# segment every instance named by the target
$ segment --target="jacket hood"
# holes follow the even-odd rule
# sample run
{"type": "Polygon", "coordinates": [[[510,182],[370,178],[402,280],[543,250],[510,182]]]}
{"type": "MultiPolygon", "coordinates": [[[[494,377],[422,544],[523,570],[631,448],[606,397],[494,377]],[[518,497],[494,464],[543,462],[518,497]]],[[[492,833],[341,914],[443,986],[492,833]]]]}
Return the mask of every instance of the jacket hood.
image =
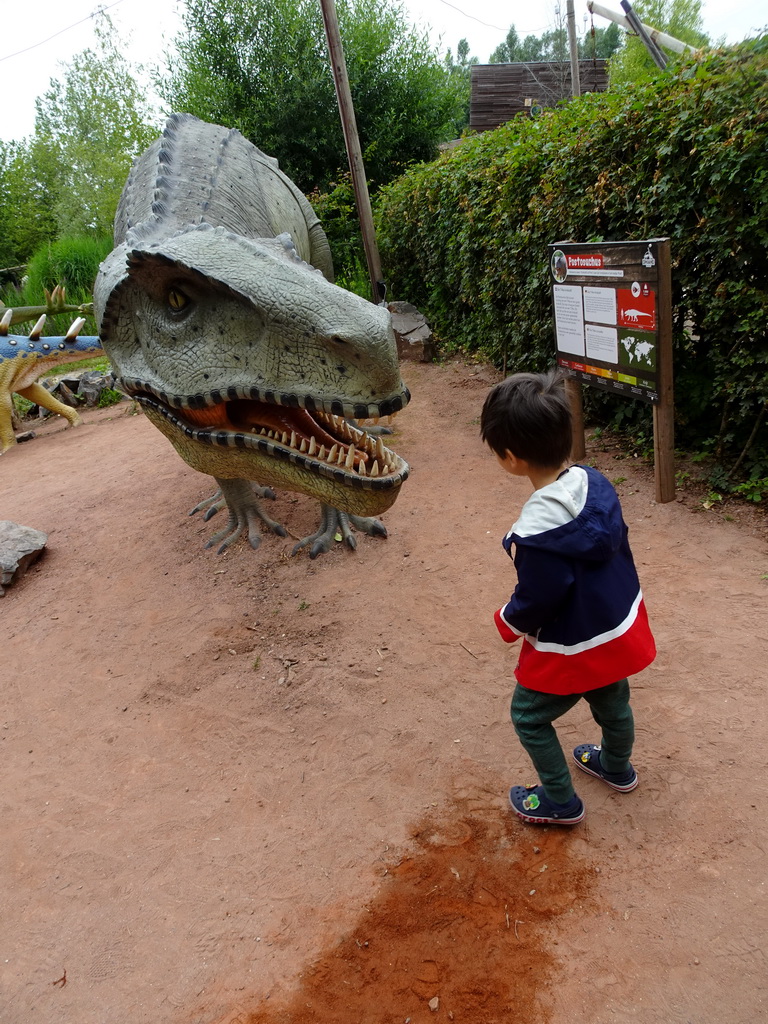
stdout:
{"type": "Polygon", "coordinates": [[[612,484],[600,473],[590,467],[574,466],[563,472],[555,482],[535,491],[524,507],[520,517],[503,540],[503,545],[510,555],[512,545],[534,547],[564,556],[597,562],[609,559],[616,553],[626,533],[619,502],[612,484]]]}

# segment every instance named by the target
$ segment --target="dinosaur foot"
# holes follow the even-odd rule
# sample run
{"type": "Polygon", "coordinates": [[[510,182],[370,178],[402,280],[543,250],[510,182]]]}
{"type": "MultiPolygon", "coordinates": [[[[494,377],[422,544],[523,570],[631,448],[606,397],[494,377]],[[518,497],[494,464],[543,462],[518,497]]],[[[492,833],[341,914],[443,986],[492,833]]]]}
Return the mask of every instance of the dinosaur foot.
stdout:
{"type": "Polygon", "coordinates": [[[343,512],[331,506],[322,504],[322,520],[318,530],[295,545],[292,552],[293,555],[309,545],[309,557],[314,560],[319,554],[328,552],[339,534],[347,546],[352,550],[356,549],[357,543],[353,533],[353,528],[366,533],[370,536],[387,537],[387,530],[381,522],[374,518],[357,516],[343,512]]]}
{"type": "MultiPolygon", "coordinates": [[[[222,488],[218,488],[214,494],[200,502],[186,513],[190,516],[205,510],[204,521],[207,522],[216,514],[223,509],[227,507],[227,501],[222,492],[222,488]]],[[[252,492],[256,497],[276,500],[276,493],[269,487],[260,487],[252,484],[252,492]]]]}
{"type": "Polygon", "coordinates": [[[283,526],[270,518],[259,505],[257,498],[275,498],[274,492],[269,488],[255,487],[250,481],[239,479],[222,480],[215,478],[220,488],[213,496],[201,502],[190,511],[190,515],[207,508],[203,521],[208,520],[225,506],[228,510],[229,517],[226,527],[212,536],[205,546],[210,548],[218,544],[217,553],[223,553],[242,536],[246,535],[251,548],[256,549],[262,540],[258,525],[259,521],[278,536],[285,537],[287,533],[283,526]]]}

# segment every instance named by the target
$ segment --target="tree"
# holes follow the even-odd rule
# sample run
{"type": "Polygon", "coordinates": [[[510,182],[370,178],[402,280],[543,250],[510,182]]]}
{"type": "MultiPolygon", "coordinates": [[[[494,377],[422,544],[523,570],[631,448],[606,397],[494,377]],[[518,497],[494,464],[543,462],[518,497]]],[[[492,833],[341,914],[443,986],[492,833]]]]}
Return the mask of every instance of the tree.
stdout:
{"type": "Polygon", "coordinates": [[[471,91],[471,68],[479,63],[479,59],[475,56],[469,56],[469,44],[465,37],[458,42],[456,60],[454,60],[451,49],[448,49],[444,58],[444,66],[449,76],[449,82],[459,96],[462,108],[462,116],[456,123],[453,134],[453,138],[457,138],[469,123],[471,91]]]}
{"type": "Polygon", "coordinates": [[[56,228],[53,207],[57,192],[50,162],[36,144],[20,141],[0,147],[0,267],[5,268],[24,264],[31,253],[41,244],[55,238],[56,228]]]}
{"type": "MultiPolygon", "coordinates": [[[[511,25],[505,41],[497,46],[489,58],[489,63],[535,62],[547,61],[570,62],[570,53],[566,28],[559,14],[554,28],[542,34],[542,36],[528,35],[521,41],[514,25],[511,25]]],[[[595,29],[578,41],[578,54],[581,59],[608,59],[622,44],[621,34],[617,25],[613,24],[607,29],[595,29]]]]}
{"type": "Polygon", "coordinates": [[[610,23],[607,28],[597,28],[593,26],[583,39],[579,40],[579,56],[583,59],[609,59],[623,47],[624,43],[623,33],[616,23],[610,23]]]}
{"type": "MultiPolygon", "coordinates": [[[[710,39],[703,31],[701,12],[701,0],[638,0],[632,6],[641,21],[697,48],[707,45],[710,39]]],[[[628,35],[624,46],[611,61],[610,69],[611,83],[615,85],[648,81],[659,72],[656,66],[641,40],[635,36],[628,35]]],[[[666,53],[670,60],[677,56],[666,53]]]]}
{"type": "Polygon", "coordinates": [[[493,64],[500,63],[511,63],[517,61],[520,50],[520,38],[513,23],[508,32],[504,42],[498,45],[489,58],[489,63],[493,64]]]}
{"type": "Polygon", "coordinates": [[[157,134],[158,116],[153,114],[120,48],[120,41],[107,14],[101,13],[95,27],[99,50],[84,50],[66,64],[63,79],[51,79],[48,91],[36,101],[35,132],[32,143],[32,164],[49,182],[53,196],[52,209],[59,234],[110,234],[118,199],[134,157],[145,148],[157,134]]]}
{"type": "MultiPolygon", "coordinates": [[[[183,31],[176,39],[178,54],[168,61],[173,70],[156,84],[167,105],[240,130],[254,144],[279,160],[282,168],[305,192],[327,185],[347,161],[319,3],[315,0],[186,0],[183,31]]],[[[452,137],[462,114],[462,96],[424,34],[409,26],[400,0],[339,0],[337,12],[367,175],[376,184],[393,179],[410,163],[433,158],[438,143],[452,137]]]]}

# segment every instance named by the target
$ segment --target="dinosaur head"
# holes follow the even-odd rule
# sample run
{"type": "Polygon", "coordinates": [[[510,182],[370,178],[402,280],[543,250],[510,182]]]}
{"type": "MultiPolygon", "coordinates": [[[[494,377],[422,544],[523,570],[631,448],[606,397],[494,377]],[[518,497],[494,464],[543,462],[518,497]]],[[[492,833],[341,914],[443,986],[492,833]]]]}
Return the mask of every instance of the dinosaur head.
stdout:
{"type": "Polygon", "coordinates": [[[399,376],[394,336],[388,311],[334,285],[298,256],[289,235],[253,240],[207,224],[197,224],[157,240],[128,236],[101,266],[94,295],[102,342],[127,393],[140,402],[149,417],[193,468],[220,478],[243,478],[302,492],[354,514],[375,515],[390,507],[408,473],[408,465],[379,441],[350,426],[345,420],[384,416],[403,408],[410,397],[399,376]]]}

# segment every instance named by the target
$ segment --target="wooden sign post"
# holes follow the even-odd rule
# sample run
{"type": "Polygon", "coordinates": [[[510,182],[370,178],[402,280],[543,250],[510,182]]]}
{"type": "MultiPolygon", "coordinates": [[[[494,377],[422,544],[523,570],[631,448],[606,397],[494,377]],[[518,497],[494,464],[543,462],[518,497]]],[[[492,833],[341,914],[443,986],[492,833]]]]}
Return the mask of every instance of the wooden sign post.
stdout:
{"type": "Polygon", "coordinates": [[[670,240],[663,238],[636,242],[554,243],[549,246],[550,266],[558,363],[574,383],[583,383],[628,398],[653,404],[656,501],[664,503],[675,499],[674,455],[674,421],[672,351],[670,240]]]}

